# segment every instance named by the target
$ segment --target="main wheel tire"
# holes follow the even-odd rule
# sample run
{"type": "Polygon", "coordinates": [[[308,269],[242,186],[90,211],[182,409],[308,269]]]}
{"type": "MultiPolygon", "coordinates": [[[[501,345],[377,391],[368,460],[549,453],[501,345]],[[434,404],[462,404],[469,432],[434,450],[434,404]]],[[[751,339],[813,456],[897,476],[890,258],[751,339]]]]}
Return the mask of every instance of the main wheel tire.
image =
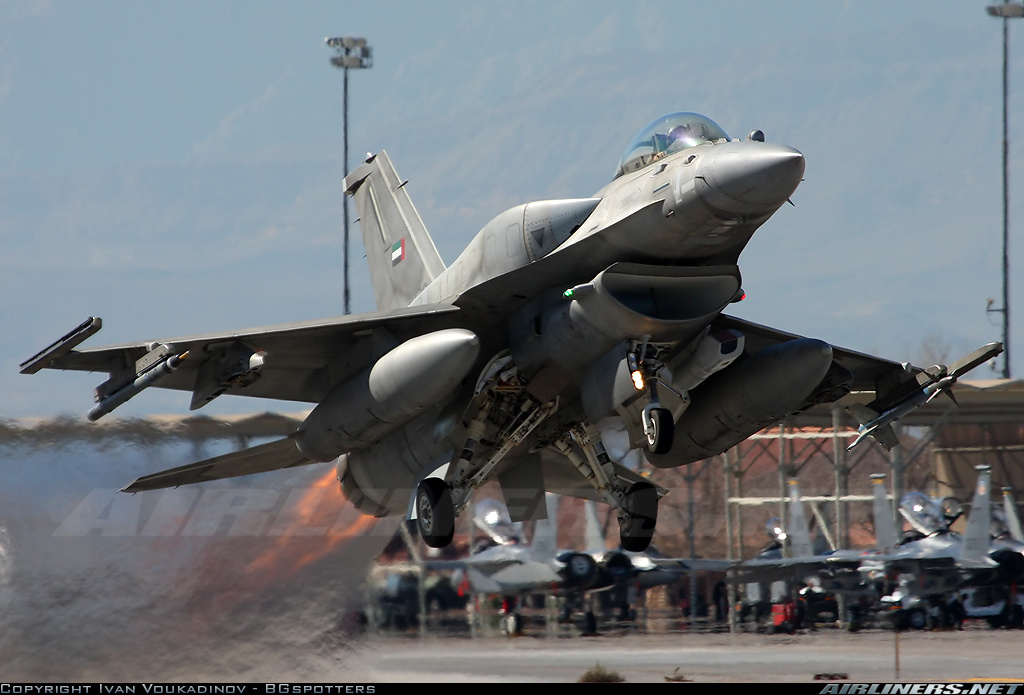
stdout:
{"type": "Polygon", "coordinates": [[[417,523],[420,534],[428,547],[439,548],[445,547],[450,544],[454,534],[455,511],[451,490],[445,482],[438,478],[425,478],[418,486],[416,498],[417,523]]]}
{"type": "Polygon", "coordinates": [[[658,512],[658,496],[656,488],[648,482],[639,481],[633,484],[624,497],[623,503],[628,516],[627,520],[620,524],[620,544],[624,550],[632,552],[642,552],[650,545],[656,525],[658,512]]]}
{"type": "Polygon", "coordinates": [[[674,434],[674,426],[672,414],[667,408],[655,408],[650,411],[652,430],[647,435],[648,450],[655,454],[663,454],[668,452],[672,445],[674,434]]]}

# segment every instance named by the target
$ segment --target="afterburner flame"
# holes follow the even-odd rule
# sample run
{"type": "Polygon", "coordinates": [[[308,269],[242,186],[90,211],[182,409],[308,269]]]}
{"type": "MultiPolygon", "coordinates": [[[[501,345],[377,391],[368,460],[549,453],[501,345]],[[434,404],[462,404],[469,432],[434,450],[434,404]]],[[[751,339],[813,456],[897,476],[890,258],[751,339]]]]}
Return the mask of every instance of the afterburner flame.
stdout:
{"type": "Polygon", "coordinates": [[[289,515],[274,525],[273,535],[277,536],[267,549],[245,567],[248,573],[264,578],[258,584],[265,587],[282,580],[291,579],[302,570],[342,548],[350,538],[367,533],[374,526],[375,518],[361,514],[339,494],[326,494],[337,484],[333,468],[311,486],[290,508],[280,513],[289,515]]]}

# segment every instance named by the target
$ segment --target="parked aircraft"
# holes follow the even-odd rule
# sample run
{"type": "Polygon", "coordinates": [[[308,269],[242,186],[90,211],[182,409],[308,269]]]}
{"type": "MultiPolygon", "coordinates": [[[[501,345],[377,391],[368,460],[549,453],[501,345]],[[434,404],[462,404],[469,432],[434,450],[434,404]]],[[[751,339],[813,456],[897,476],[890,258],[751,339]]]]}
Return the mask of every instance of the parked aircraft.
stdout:
{"type": "MultiPolygon", "coordinates": [[[[344,179],[344,191],[355,198],[378,311],[368,314],[83,350],[74,349],[103,325],[93,317],[20,365],[24,374],[45,368],[107,372],[88,418],[99,419],[150,386],[190,391],[193,410],[224,394],[292,400],[316,405],[297,431],[280,440],[137,479],[123,490],[137,492],[334,460],[344,495],[365,514],[414,516],[425,543],[438,548],[451,542],[456,516],[484,481],[499,480],[514,521],[543,517],[545,490],[605,502],[615,509],[623,548],[640,552],[652,541],[662,489],[610,458],[602,439],[605,424],[615,419],[655,468],[675,467],[714,456],[791,413],[859,391],[873,393],[869,407],[877,413],[902,412],[947,375],[944,370],[922,370],[728,316],[721,312],[744,297],[738,259],[749,238],[793,195],[804,174],[804,155],[792,148],[765,142],[761,130],[735,141],[705,116],[680,111],[654,120],[629,143],[611,182],[589,198],[535,201],[506,210],[484,226],[459,257],[446,268],[386,152],[370,156],[344,179]]],[[[994,342],[980,352],[991,357],[1003,349],[994,342]]]]}
{"type": "Polygon", "coordinates": [[[474,593],[514,596],[552,591],[558,593],[581,592],[594,586],[599,576],[598,563],[586,552],[557,549],[557,495],[547,494],[546,517],[536,521],[531,543],[527,543],[507,531],[507,516],[498,512],[497,518],[486,518],[497,506],[490,503],[474,517],[475,523],[494,538],[502,541],[459,560],[426,561],[427,569],[456,569],[455,584],[461,584],[465,579],[474,593]]]}
{"type": "MultiPolygon", "coordinates": [[[[787,484],[787,500],[788,520],[784,528],[776,523],[772,525],[773,542],[754,558],[735,564],[730,575],[731,581],[739,583],[763,583],[793,579],[800,586],[811,577],[818,577],[829,590],[844,589],[852,592],[860,582],[860,576],[856,571],[862,559],[863,551],[842,549],[821,553],[813,553],[809,526],[797,479],[788,479],[787,484]]],[[[891,511],[883,485],[873,485],[875,492],[875,512],[877,520],[880,508],[884,519],[886,505],[888,509],[889,526],[893,527],[891,511]]]]}
{"type": "Polygon", "coordinates": [[[1000,564],[990,556],[993,549],[991,534],[990,466],[978,466],[978,477],[963,537],[948,527],[960,514],[959,503],[951,498],[937,502],[918,492],[906,493],[900,503],[900,512],[917,532],[891,550],[879,550],[865,555],[859,571],[870,577],[910,574],[917,580],[907,588],[911,592],[925,595],[951,591],[965,585],[989,584],[1000,564]]]}
{"type": "MultiPolygon", "coordinates": [[[[585,501],[585,530],[582,550],[557,549],[557,495],[548,493],[547,497],[547,518],[536,521],[531,544],[526,544],[512,526],[507,514],[494,500],[485,500],[474,516],[474,524],[496,543],[461,560],[427,561],[426,567],[433,570],[454,569],[453,581],[457,584],[466,583],[473,593],[502,595],[512,607],[525,595],[550,593],[564,598],[562,618],[567,620],[574,609],[583,611],[583,631],[590,633],[596,631],[597,620],[588,600],[599,594],[613,596],[608,603],[627,611],[636,591],[678,582],[691,570],[722,569],[732,563],[702,560],[689,561],[663,557],[655,551],[635,552],[607,548],[597,515],[595,502],[585,501]]],[[[509,612],[506,630],[516,633],[520,618],[513,607],[509,612]]]]}

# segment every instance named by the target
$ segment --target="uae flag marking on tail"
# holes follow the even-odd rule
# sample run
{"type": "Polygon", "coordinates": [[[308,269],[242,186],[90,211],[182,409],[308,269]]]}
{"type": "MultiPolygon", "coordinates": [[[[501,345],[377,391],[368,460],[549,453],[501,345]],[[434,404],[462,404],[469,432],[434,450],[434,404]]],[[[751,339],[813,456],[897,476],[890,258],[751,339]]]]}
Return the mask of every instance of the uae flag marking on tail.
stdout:
{"type": "Polygon", "coordinates": [[[391,249],[391,258],[393,267],[403,260],[405,257],[405,240],[403,237],[401,240],[393,245],[391,249]]]}

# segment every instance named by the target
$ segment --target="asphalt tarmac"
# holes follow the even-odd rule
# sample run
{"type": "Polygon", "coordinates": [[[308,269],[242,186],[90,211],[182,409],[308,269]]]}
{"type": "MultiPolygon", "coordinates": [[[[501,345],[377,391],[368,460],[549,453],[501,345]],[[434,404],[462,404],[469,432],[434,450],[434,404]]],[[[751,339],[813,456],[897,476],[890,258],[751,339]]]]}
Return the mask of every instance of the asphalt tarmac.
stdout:
{"type": "Polygon", "coordinates": [[[823,676],[834,676],[838,682],[968,682],[981,680],[1024,681],[1024,631],[974,629],[959,632],[902,632],[871,630],[854,634],[834,629],[790,635],[744,634],[670,634],[606,633],[593,637],[540,637],[434,638],[370,637],[345,658],[345,677],[352,681],[413,683],[436,682],[575,682],[596,665],[616,673],[628,683],[681,681],[702,682],[820,682],[823,676]]]}

